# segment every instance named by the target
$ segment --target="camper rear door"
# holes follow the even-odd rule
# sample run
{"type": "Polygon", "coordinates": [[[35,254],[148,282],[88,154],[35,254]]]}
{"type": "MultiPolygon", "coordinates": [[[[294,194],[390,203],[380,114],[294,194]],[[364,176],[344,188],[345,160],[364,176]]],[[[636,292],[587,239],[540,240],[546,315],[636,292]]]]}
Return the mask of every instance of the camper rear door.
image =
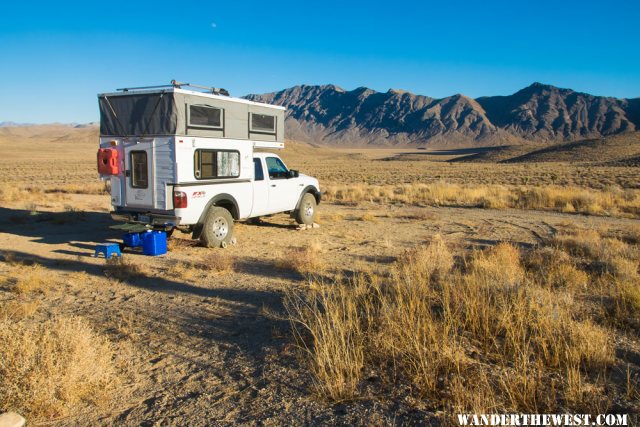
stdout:
{"type": "Polygon", "coordinates": [[[153,208],[153,190],[152,169],[152,142],[141,142],[125,148],[125,164],[126,170],[125,183],[125,198],[127,206],[153,208]]]}

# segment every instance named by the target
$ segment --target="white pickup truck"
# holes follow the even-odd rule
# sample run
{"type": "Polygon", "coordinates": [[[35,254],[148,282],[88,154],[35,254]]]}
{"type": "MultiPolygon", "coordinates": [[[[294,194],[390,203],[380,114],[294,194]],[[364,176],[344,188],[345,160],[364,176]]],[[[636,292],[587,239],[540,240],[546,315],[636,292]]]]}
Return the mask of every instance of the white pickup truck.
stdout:
{"type": "Polygon", "coordinates": [[[258,150],[283,148],[284,108],[221,95],[213,89],[208,93],[186,91],[173,81],[170,88],[125,89],[119,92],[99,95],[101,118],[100,148],[98,154],[98,170],[102,178],[111,180],[112,217],[116,220],[169,231],[175,228],[191,233],[209,247],[224,247],[233,239],[233,221],[287,212],[299,223],[312,225],[321,196],[318,180],[289,169],[276,154],[258,150]]]}

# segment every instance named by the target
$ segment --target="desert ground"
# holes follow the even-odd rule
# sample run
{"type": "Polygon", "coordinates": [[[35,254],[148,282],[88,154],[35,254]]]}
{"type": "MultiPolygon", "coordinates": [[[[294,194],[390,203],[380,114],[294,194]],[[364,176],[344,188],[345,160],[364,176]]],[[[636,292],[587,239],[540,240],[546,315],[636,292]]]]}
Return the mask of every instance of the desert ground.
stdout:
{"type": "MultiPolygon", "coordinates": [[[[551,412],[640,414],[640,275],[640,168],[614,159],[572,156],[559,162],[545,152],[539,161],[504,162],[504,149],[493,158],[485,152],[418,150],[414,148],[345,149],[290,142],[282,154],[289,167],[319,178],[326,199],[319,205],[319,228],[300,231],[286,214],[269,217],[256,224],[236,223],[237,244],[226,249],[206,249],[178,231],[170,238],[168,254],[151,258],[127,249],[119,262],[93,257],[95,243],[120,240],[121,232],[110,229],[109,198],[95,172],[96,129],[60,126],[0,128],[0,410],[17,410],[34,425],[278,425],[282,424],[449,425],[457,412],[551,412]]],[[[534,150],[513,148],[513,159],[534,150]]]]}

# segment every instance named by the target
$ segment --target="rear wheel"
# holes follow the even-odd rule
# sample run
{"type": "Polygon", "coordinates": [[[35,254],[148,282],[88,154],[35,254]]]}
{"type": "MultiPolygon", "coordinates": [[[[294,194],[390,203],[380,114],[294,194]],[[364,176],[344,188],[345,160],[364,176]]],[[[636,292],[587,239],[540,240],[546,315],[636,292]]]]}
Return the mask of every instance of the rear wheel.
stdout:
{"type": "Polygon", "coordinates": [[[223,207],[212,206],[208,211],[206,215],[202,226],[202,230],[199,238],[206,247],[226,247],[228,243],[232,240],[233,234],[233,219],[229,211],[223,207]]]}
{"type": "Polygon", "coordinates": [[[316,201],[314,196],[310,193],[306,193],[302,198],[301,202],[299,207],[295,213],[295,219],[298,224],[304,224],[309,225],[313,224],[316,214],[316,201]]]}

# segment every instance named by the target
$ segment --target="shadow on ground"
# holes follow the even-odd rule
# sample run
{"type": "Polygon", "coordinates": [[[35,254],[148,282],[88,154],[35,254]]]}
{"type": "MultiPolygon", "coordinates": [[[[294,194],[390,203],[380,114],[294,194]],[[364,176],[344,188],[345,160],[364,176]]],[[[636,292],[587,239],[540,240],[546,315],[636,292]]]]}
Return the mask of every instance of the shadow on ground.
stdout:
{"type": "Polygon", "coordinates": [[[85,241],[89,238],[96,242],[120,237],[120,233],[108,227],[114,223],[109,214],[105,212],[81,212],[77,211],[65,212],[32,212],[28,210],[12,209],[0,207],[0,232],[32,238],[34,242],[48,244],[62,244],[74,241],[85,241]]]}

